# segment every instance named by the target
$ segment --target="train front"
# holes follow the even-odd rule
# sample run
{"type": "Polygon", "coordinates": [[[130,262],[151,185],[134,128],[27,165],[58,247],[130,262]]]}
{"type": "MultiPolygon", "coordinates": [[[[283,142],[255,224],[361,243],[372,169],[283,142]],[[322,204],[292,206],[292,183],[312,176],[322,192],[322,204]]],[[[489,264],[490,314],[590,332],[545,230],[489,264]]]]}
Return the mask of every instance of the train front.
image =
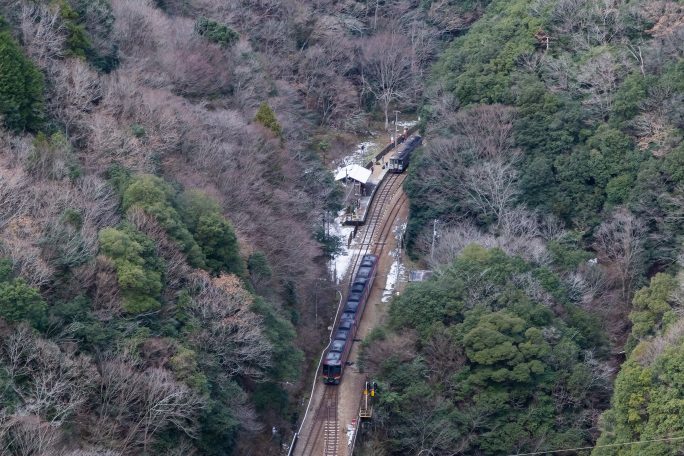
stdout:
{"type": "Polygon", "coordinates": [[[332,351],[329,351],[324,359],[322,371],[322,379],[325,384],[340,384],[342,373],[342,366],[341,353],[332,351]]]}

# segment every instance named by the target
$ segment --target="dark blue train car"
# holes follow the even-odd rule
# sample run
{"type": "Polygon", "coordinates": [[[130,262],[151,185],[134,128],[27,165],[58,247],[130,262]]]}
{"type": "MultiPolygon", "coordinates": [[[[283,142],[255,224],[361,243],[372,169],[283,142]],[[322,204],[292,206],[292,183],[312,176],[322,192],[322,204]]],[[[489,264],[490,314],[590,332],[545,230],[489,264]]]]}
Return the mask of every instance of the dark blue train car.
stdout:
{"type": "Polygon", "coordinates": [[[325,384],[339,384],[351,349],[356,332],[373,284],[377,267],[378,257],[374,255],[364,255],[351,287],[341,316],[334,332],[334,338],[325,354],[322,366],[322,376],[325,384]]]}

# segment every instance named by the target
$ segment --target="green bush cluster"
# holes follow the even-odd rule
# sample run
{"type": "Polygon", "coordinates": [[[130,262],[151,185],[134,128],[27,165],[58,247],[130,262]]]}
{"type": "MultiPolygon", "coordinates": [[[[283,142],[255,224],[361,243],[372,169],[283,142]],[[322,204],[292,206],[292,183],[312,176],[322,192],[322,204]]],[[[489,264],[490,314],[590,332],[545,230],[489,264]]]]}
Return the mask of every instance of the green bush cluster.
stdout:
{"type": "Polygon", "coordinates": [[[155,218],[171,238],[178,242],[192,266],[207,269],[214,273],[229,272],[242,276],[245,271],[244,262],[240,256],[236,235],[231,224],[221,213],[220,206],[204,193],[194,190],[179,193],[161,178],[151,175],[142,175],[132,176],[124,169],[115,168],[109,171],[112,182],[122,194],[122,208],[127,211],[133,208],[139,208],[155,218]]]}
{"type": "Polygon", "coordinates": [[[7,259],[0,259],[0,317],[9,323],[20,322],[26,322],[37,329],[44,329],[47,323],[47,305],[37,290],[26,283],[23,279],[13,278],[11,261],[7,259]]]}
{"type": "Polygon", "coordinates": [[[66,46],[70,54],[75,57],[86,58],[86,55],[92,52],[92,47],[85,28],[81,23],[81,18],[77,11],[69,4],[67,0],[61,0],[59,7],[60,15],[64,23],[67,33],[66,46]]]}
{"type": "Polygon", "coordinates": [[[44,88],[43,75],[38,69],[24,54],[8,30],[6,30],[0,16],[0,114],[7,128],[17,131],[36,131],[41,127],[44,116],[44,88]]]}
{"type": "Polygon", "coordinates": [[[191,234],[173,205],[175,192],[162,178],[151,175],[139,175],[131,178],[126,182],[122,198],[122,208],[126,211],[132,208],[139,208],[155,218],[160,225],[166,230],[169,236],[177,241],[187,256],[189,263],[195,267],[205,267],[205,258],[201,249],[191,234]]]}
{"type": "Polygon", "coordinates": [[[101,253],[111,259],[115,266],[123,300],[123,309],[130,314],[138,314],[158,310],[161,306],[159,299],[163,285],[163,263],[156,256],[155,245],[149,238],[129,227],[122,227],[121,229],[109,228],[101,231],[99,236],[100,248],[101,253]]]}
{"type": "Polygon", "coordinates": [[[387,421],[388,449],[392,454],[407,454],[414,448],[420,435],[415,419],[417,413],[427,421],[419,423],[422,429],[440,429],[440,438],[428,442],[437,454],[458,448],[465,454],[507,454],[513,450],[521,452],[590,444],[590,424],[580,419],[587,409],[607,402],[608,384],[590,383],[593,366],[585,361],[584,349],[602,353],[604,343],[599,328],[583,323],[585,315],[563,298],[568,295],[560,279],[548,270],[541,270],[517,258],[507,256],[499,250],[470,246],[440,275],[428,282],[410,285],[390,306],[390,330],[377,334],[375,340],[366,342],[366,349],[393,336],[403,338],[414,328],[418,333],[411,362],[402,361],[401,353],[397,352],[380,361],[381,394],[379,414],[387,421]],[[539,287],[557,298],[550,304],[536,301],[522,277],[536,278],[539,287]],[[564,399],[559,398],[557,391],[564,391],[564,399]]]}
{"type": "Polygon", "coordinates": [[[282,134],[282,127],[278,122],[273,111],[270,106],[266,102],[262,102],[255,116],[255,120],[273,132],[276,136],[280,137],[282,134]]]}
{"type": "Polygon", "coordinates": [[[109,0],[62,0],[58,2],[60,14],[67,34],[66,45],[68,53],[72,56],[85,59],[96,68],[106,73],[110,72],[119,65],[118,48],[113,36],[114,15],[109,0]]]}
{"type": "Polygon", "coordinates": [[[445,83],[446,89],[454,93],[462,104],[510,102],[512,97],[510,90],[511,85],[511,76],[521,55],[533,52],[536,44],[535,33],[544,23],[543,18],[529,16],[529,2],[522,0],[499,0],[491,3],[485,16],[474,24],[467,34],[455,40],[443,54],[434,69],[434,77],[445,83]]]}
{"type": "Polygon", "coordinates": [[[680,323],[675,326],[678,279],[666,274],[658,273],[651,279],[650,284],[635,293],[630,319],[633,324],[628,349],[633,347],[626,362],[623,363],[616,379],[610,408],[601,417],[601,435],[594,450],[591,454],[597,456],[676,455],[681,451],[681,441],[649,441],[680,436],[684,431],[684,422],[681,418],[681,405],[684,401],[684,395],[681,387],[684,381],[684,340],[681,335],[680,323]],[[620,446],[615,443],[645,441],[637,446],[620,446]]]}
{"type": "Polygon", "coordinates": [[[208,40],[224,47],[229,47],[239,40],[239,34],[227,25],[205,17],[199,17],[195,24],[195,32],[199,35],[204,37],[208,40]]]}
{"type": "MultiPolygon", "coordinates": [[[[464,114],[474,104],[504,103],[516,109],[513,124],[514,145],[523,152],[516,164],[518,202],[542,213],[554,214],[569,227],[585,234],[583,243],[591,244],[591,235],[604,216],[618,206],[627,206],[637,217],[650,220],[649,229],[653,235],[645,243],[650,260],[665,268],[684,231],[680,224],[670,223],[667,214],[672,210],[663,194],[678,197],[684,177],[684,146],[681,141],[684,119],[681,100],[684,94],[684,65],[675,53],[669,51],[660,56],[658,65],[640,67],[635,64],[617,64],[614,70],[614,87],[607,93],[590,92],[580,78],[597,55],[620,62],[620,48],[607,38],[602,42],[587,40],[588,47],[577,48],[570,37],[579,38],[579,32],[559,29],[566,18],[559,17],[555,4],[531,6],[528,1],[491,1],[480,18],[461,36],[452,42],[433,67],[431,84],[435,92],[445,91],[452,95],[464,114]],[[662,134],[650,138],[643,126],[656,110],[655,105],[663,105],[656,123],[663,128],[662,134]],[[550,33],[552,37],[548,50],[535,36],[539,32],[550,33]],[[604,100],[605,109],[599,110],[590,107],[597,97],[604,100]],[[542,57],[541,65],[527,65],[542,57]]],[[[443,188],[459,187],[460,182],[429,180],[431,163],[418,153],[405,187],[411,202],[411,216],[407,229],[407,245],[412,249],[416,238],[435,219],[469,218],[486,229],[494,220],[473,216],[465,198],[440,199],[430,197],[443,188]]],[[[613,22],[599,24],[624,41],[634,39],[639,47],[649,26],[625,9],[618,9],[613,22]]],[[[577,9],[578,15],[600,22],[591,3],[587,3],[577,9]]],[[[459,135],[453,131],[433,131],[447,139],[459,135]]],[[[440,112],[428,104],[425,113],[440,112]]],[[[449,124],[443,119],[435,119],[439,125],[449,124]]]]}
{"type": "Polygon", "coordinates": [[[221,213],[220,206],[212,199],[202,192],[195,190],[190,190],[180,194],[177,199],[177,207],[182,220],[200,247],[205,258],[206,267],[216,274],[222,272],[229,272],[241,276],[245,273],[244,262],[240,256],[239,247],[235,233],[231,224],[221,213]]]}

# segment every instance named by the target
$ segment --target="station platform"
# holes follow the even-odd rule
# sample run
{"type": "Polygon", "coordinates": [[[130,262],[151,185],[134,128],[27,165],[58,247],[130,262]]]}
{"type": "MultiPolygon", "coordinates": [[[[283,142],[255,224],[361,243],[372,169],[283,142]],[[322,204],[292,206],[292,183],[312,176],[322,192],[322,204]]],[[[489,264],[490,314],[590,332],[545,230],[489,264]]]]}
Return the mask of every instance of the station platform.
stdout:
{"type": "Polygon", "coordinates": [[[380,164],[371,164],[371,175],[364,187],[365,195],[353,194],[349,194],[344,202],[345,206],[354,208],[352,212],[346,214],[343,223],[345,225],[364,225],[367,214],[377,190],[388,171],[388,169],[381,163],[385,160],[381,157],[380,164]]]}

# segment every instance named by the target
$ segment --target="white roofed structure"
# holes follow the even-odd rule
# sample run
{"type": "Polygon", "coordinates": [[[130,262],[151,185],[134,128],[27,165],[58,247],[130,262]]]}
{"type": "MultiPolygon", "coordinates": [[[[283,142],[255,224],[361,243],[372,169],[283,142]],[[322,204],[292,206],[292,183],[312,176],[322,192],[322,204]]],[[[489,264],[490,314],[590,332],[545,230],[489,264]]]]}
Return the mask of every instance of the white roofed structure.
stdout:
{"type": "Polygon", "coordinates": [[[367,183],[372,174],[371,170],[368,169],[356,164],[352,164],[339,169],[335,176],[335,180],[341,180],[347,178],[352,179],[363,184],[367,183]]]}

